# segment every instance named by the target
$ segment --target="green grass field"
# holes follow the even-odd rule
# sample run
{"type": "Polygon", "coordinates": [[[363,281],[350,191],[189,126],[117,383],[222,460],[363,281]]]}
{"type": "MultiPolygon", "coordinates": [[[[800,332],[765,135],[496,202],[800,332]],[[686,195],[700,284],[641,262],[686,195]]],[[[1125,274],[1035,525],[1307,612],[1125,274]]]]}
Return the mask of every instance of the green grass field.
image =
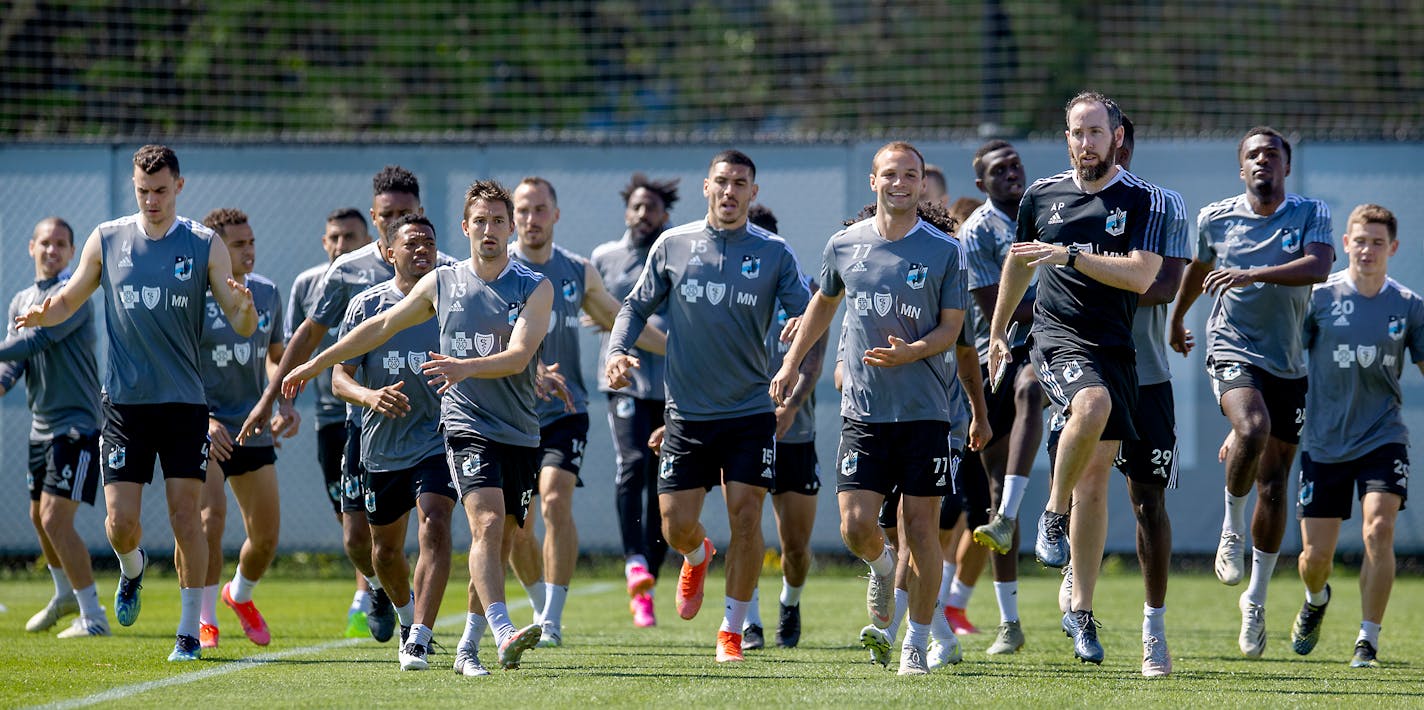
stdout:
{"type": "MultiPolygon", "coordinates": [[[[803,598],[804,632],[800,648],[751,652],[743,665],[719,666],[712,657],[720,606],[712,594],[701,615],[689,623],[676,618],[668,578],[659,587],[657,628],[633,628],[620,578],[576,579],[565,616],[563,649],[537,649],[526,655],[523,669],[482,678],[460,678],[450,671],[464,606],[464,575],[452,579],[435,636],[448,652],[432,656],[431,672],[400,672],[394,644],[339,638],[350,593],[350,580],[268,579],[255,597],[273,630],[273,644],[262,650],[248,643],[231,613],[220,606],[223,645],[196,664],[166,664],[177,613],[176,581],[172,576],[146,578],[141,620],[110,638],[66,641],[23,631],[24,622],[52,593],[48,580],[6,581],[0,588],[0,600],[10,608],[0,619],[0,705],[191,707],[402,707],[475,703],[538,708],[601,705],[680,707],[857,706],[873,703],[895,707],[958,704],[973,706],[1051,705],[1260,706],[1368,703],[1384,707],[1424,706],[1424,578],[1399,579],[1382,635],[1381,669],[1348,668],[1358,621],[1357,578],[1341,570],[1320,645],[1310,657],[1297,657],[1289,647],[1289,629],[1303,594],[1291,566],[1283,565],[1276,575],[1268,603],[1269,641],[1265,659],[1247,660],[1237,652],[1237,597],[1243,587],[1225,588],[1208,575],[1179,574],[1173,578],[1168,607],[1168,635],[1175,667],[1171,678],[1151,680],[1140,677],[1141,583],[1134,571],[1112,573],[1099,585],[1097,609],[1107,660],[1101,667],[1078,664],[1058,626],[1055,574],[1035,573],[1021,583],[1022,618],[1029,645],[1015,657],[984,656],[988,633],[964,638],[965,662],[923,678],[903,679],[869,661],[855,639],[865,621],[864,582],[840,570],[811,578],[803,598]]],[[[970,607],[970,617],[988,631],[998,619],[987,574],[970,607]]],[[[767,575],[762,606],[771,639],[780,579],[767,575]]],[[[515,621],[526,623],[530,613],[521,589],[511,587],[515,621]]],[[[112,571],[100,577],[106,606],[112,606],[112,571]]],[[[493,642],[486,636],[481,657],[493,668],[493,642]]],[[[713,577],[708,591],[720,595],[721,578],[713,577]]]]}

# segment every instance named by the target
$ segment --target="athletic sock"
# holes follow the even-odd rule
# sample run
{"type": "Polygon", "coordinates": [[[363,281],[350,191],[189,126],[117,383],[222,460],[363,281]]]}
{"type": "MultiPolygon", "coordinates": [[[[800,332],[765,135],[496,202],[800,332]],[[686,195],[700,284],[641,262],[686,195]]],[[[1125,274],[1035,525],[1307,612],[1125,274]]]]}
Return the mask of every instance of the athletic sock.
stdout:
{"type": "Polygon", "coordinates": [[[1382,626],[1376,623],[1366,621],[1362,621],[1360,625],[1360,630],[1357,638],[1357,642],[1361,640],[1368,641],[1378,652],[1379,648],[1378,639],[1382,626]]]}
{"type": "Polygon", "coordinates": [[[892,614],[891,622],[887,628],[886,633],[892,641],[898,637],[900,627],[906,617],[909,599],[909,595],[908,591],[897,587],[894,590],[894,604],[892,614]]]}
{"type": "Polygon", "coordinates": [[[568,585],[546,584],[546,599],[543,609],[542,618],[544,622],[552,624],[557,627],[561,627],[562,621],[562,615],[569,589],[568,585]]]}
{"type": "Polygon", "coordinates": [[[947,561],[942,563],[942,574],[940,587],[937,593],[936,599],[942,606],[948,598],[950,587],[954,580],[957,572],[957,565],[952,561],[947,561]]]}
{"type": "Polygon", "coordinates": [[[411,628],[407,643],[412,642],[428,648],[433,634],[432,630],[427,626],[420,624],[415,624],[411,628]]]}
{"type": "Polygon", "coordinates": [[[383,589],[382,585],[377,575],[368,576],[362,575],[367,582],[371,592],[379,591],[383,589]]]}
{"type": "Polygon", "coordinates": [[[748,609],[751,603],[750,601],[738,601],[727,595],[725,602],[724,618],[719,630],[734,633],[740,635],[743,629],[748,609]]]}
{"type": "Polygon", "coordinates": [[[145,555],[141,547],[137,547],[126,553],[122,553],[115,549],[115,553],[119,561],[121,574],[128,579],[135,579],[143,573],[145,562],[145,555]]]}
{"type": "Polygon", "coordinates": [[[488,622],[485,616],[471,612],[467,614],[465,628],[459,643],[459,648],[468,648],[474,651],[478,651],[481,638],[488,627],[488,622]]]}
{"type": "Polygon", "coordinates": [[[360,612],[369,613],[371,609],[372,604],[369,591],[358,589],[354,594],[348,613],[353,613],[360,612]]]}
{"type": "Polygon", "coordinates": [[[72,593],[79,604],[81,615],[92,619],[106,616],[105,612],[100,603],[96,584],[92,584],[85,588],[76,590],[72,593]]]}
{"type": "Polygon", "coordinates": [[[486,616],[490,627],[493,632],[498,646],[502,646],[506,640],[517,632],[517,628],[513,624],[508,614],[507,607],[504,602],[491,602],[486,607],[486,616]]]}
{"type": "Polygon", "coordinates": [[[1313,592],[1307,588],[1306,591],[1306,600],[1308,604],[1318,607],[1327,604],[1330,598],[1328,587],[1322,587],[1321,591],[1317,592],[1313,592]]]}
{"type": "Polygon", "coordinates": [[[1225,489],[1225,498],[1226,510],[1223,522],[1223,532],[1234,532],[1242,535],[1246,529],[1246,517],[1248,496],[1235,496],[1225,489]]]}
{"type": "Polygon", "coordinates": [[[944,613],[944,605],[940,603],[936,605],[931,622],[931,630],[933,637],[940,640],[941,642],[948,643],[950,639],[954,638],[954,633],[944,613]]]}
{"type": "Polygon", "coordinates": [[[780,604],[789,607],[799,606],[801,596],[804,586],[792,586],[783,576],[783,584],[779,599],[780,604]]]}
{"type": "Polygon", "coordinates": [[[973,586],[965,584],[956,577],[951,584],[950,591],[945,603],[946,606],[961,609],[966,609],[974,590],[973,586]]]}
{"type": "Polygon", "coordinates": [[[1000,505],[998,511],[999,515],[1006,518],[1014,519],[1018,517],[1020,505],[1029,483],[1029,478],[1025,476],[1011,475],[1005,475],[1000,505]]]}
{"type": "Polygon", "coordinates": [[[633,568],[640,566],[648,570],[648,563],[645,557],[639,554],[627,556],[625,563],[625,577],[632,572],[633,568]]]}
{"type": "Polygon", "coordinates": [[[1160,638],[1165,635],[1165,607],[1153,607],[1148,604],[1144,603],[1143,611],[1144,617],[1142,630],[1144,638],[1150,635],[1160,638]]]}
{"type": "Polygon", "coordinates": [[[1018,584],[1016,580],[1008,582],[993,582],[996,597],[1000,611],[1001,623],[1019,621],[1019,613],[1017,600],[1018,584]]]}
{"type": "Polygon", "coordinates": [[[529,598],[534,617],[536,621],[542,619],[547,595],[545,582],[541,580],[528,585],[523,586],[529,598]]]}
{"type": "Polygon", "coordinates": [[[180,588],[181,612],[176,634],[195,638],[199,638],[200,610],[203,599],[203,587],[195,588],[180,588]]]}
{"type": "Polygon", "coordinates": [[[401,606],[397,606],[396,611],[400,625],[410,627],[414,626],[414,603],[413,599],[401,606]]]}
{"type": "Polygon", "coordinates": [[[62,567],[48,565],[48,570],[52,577],[55,591],[54,598],[60,600],[64,600],[69,598],[73,594],[74,590],[62,567]]]}
{"type": "Polygon", "coordinates": [[[219,589],[218,585],[207,585],[201,588],[201,606],[199,619],[202,624],[217,626],[216,609],[219,593],[219,589]]]}
{"type": "Polygon", "coordinates": [[[930,633],[930,624],[920,623],[910,620],[908,624],[908,628],[903,645],[905,647],[912,647],[924,651],[928,645],[930,633]]]}
{"type": "Polygon", "coordinates": [[[687,563],[691,566],[695,567],[702,564],[706,559],[706,549],[705,542],[699,542],[693,551],[684,555],[687,563]]]}
{"type": "Polygon", "coordinates": [[[1279,553],[1267,553],[1253,547],[1252,552],[1252,569],[1246,595],[1248,600],[1258,605],[1264,605],[1270,577],[1276,564],[1279,553]]]}
{"type": "Polygon", "coordinates": [[[882,577],[889,577],[894,573],[896,565],[896,561],[893,549],[886,545],[882,551],[882,555],[875,559],[867,562],[867,563],[876,575],[882,577]]]}
{"type": "Polygon", "coordinates": [[[748,603],[747,610],[743,627],[750,625],[763,626],[762,620],[759,607],[759,587],[753,589],[751,600],[748,603]]]}
{"type": "Polygon", "coordinates": [[[237,603],[246,603],[252,600],[253,593],[257,580],[247,580],[241,573],[240,568],[235,573],[228,588],[228,592],[233,601],[237,603]]]}

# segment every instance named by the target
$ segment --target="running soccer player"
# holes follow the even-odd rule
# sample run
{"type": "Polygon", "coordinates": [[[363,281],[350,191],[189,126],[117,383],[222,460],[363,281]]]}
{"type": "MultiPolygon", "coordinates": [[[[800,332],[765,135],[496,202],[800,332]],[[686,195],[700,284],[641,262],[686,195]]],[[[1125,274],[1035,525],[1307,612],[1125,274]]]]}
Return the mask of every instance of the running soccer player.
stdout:
{"type": "Polygon", "coordinates": [[[509,258],[506,245],[513,234],[510,194],[495,181],[477,181],[467,190],[461,227],[471,243],[471,260],[440,267],[420,280],[406,297],[392,307],[365,320],[317,358],[296,367],[284,380],[283,391],[289,396],[322,369],[374,350],[399,332],[438,317],[440,350],[420,367],[441,396],[441,415],[450,477],[457,484],[471,532],[469,613],[455,662],[455,671],[467,676],[488,675],[478,658],[478,641],[487,626],[494,630],[502,668],[518,669],[522,654],[537,645],[541,631],[537,624],[518,629],[511,623],[504,599],[505,565],[514,528],[524,522],[540,460],[538,418],[535,410],[538,351],[548,328],[554,292],[546,279],[509,258]]]}
{"type": "Polygon", "coordinates": [[[1289,472],[1305,418],[1307,372],[1299,328],[1310,300],[1310,286],[1326,279],[1334,257],[1329,209],[1324,202],[1286,192],[1285,183],[1291,167],[1290,143],[1276,129],[1260,126],[1250,129],[1237,148],[1245,193],[1207,205],[1197,215],[1198,247],[1172,311],[1170,343],[1185,356],[1191,346],[1183,318],[1202,291],[1215,297],[1207,323],[1207,368],[1221,409],[1231,424],[1234,442],[1225,461],[1225,514],[1215,562],[1216,575],[1224,584],[1237,585],[1245,574],[1246,507],[1253,483],[1258,493],[1251,524],[1252,564],[1249,585],[1237,603],[1243,617],[1238,645],[1246,657],[1261,657],[1266,643],[1265,605],[1268,582],[1276,563],[1286,523],[1289,472]]]}
{"type": "Polygon", "coordinates": [[[1038,277],[1030,356],[1045,391],[1066,421],[1059,440],[1049,500],[1040,520],[1035,549],[1039,561],[1053,568],[1075,562],[1071,605],[1062,622],[1074,640],[1074,655],[1085,662],[1102,663],[1103,655],[1091,609],[1107,528],[1106,491],[1110,470],[1121,442],[1138,438],[1132,416],[1138,402],[1131,323],[1140,295],[1150,288],[1161,266],[1162,197],[1160,191],[1115,164],[1122,138],[1121,111],[1112,99],[1094,92],[1083,92],[1067,102],[1065,132],[1072,170],[1033,182],[1021,200],[1015,242],[1004,265],[990,333],[990,373],[1014,360],[1006,329],[1034,274],[1038,277]],[[1068,526],[1070,501],[1078,510],[1068,526]]]}
{"type": "Polygon", "coordinates": [[[782,239],[747,222],[746,214],[757,193],[755,165],[748,156],[732,149],[714,155],[702,188],[709,205],[705,219],[665,231],[651,247],[645,271],[623,304],[609,338],[605,373],[611,388],[625,387],[640,361],[633,353],[634,340],[651,317],[666,304],[669,338],[666,380],[668,425],[662,451],[658,484],[665,540],[684,557],[676,601],[680,617],[691,620],[701,608],[706,572],[715,549],[698,519],[708,490],[722,485],[732,535],[727,550],[725,613],[717,639],[717,662],[742,662],[742,627],[759,574],[764,550],[761,526],[762,501],[774,480],[776,420],[767,390],[769,363],[765,339],[780,303],[792,318],[803,313],[809,295],[794,255],[782,239]]]}
{"type": "MultiPolygon", "coordinates": [[[[635,627],[651,627],[656,621],[652,592],[669,548],[662,534],[662,518],[657,488],[657,456],[647,444],[654,430],[664,425],[665,395],[664,381],[665,355],[644,351],[634,352],[641,366],[628,372],[629,385],[616,391],[600,376],[599,389],[607,394],[607,407],[616,460],[615,500],[625,561],[625,575],[635,627]]],[[[608,291],[620,302],[630,294],[643,272],[651,246],[669,225],[669,211],[678,198],[678,179],[654,180],[635,172],[620,193],[625,203],[625,232],[622,239],[601,244],[591,253],[590,261],[602,278],[608,291]]],[[[601,335],[599,373],[605,372],[608,334],[601,335]]],[[[666,331],[666,322],[660,312],[649,317],[649,324],[666,331]]]]}
{"type": "Polygon", "coordinates": [[[838,490],[842,535],[850,551],[872,567],[866,599],[873,633],[890,625],[895,555],[877,524],[878,513],[888,493],[900,492],[900,527],[916,574],[910,582],[908,605],[909,629],[901,649],[900,675],[928,674],[927,650],[942,562],[937,532],[941,496],[951,492],[950,479],[958,465],[951,449],[951,381],[955,377],[942,354],[953,346],[961,328],[967,301],[962,248],[952,238],[921,220],[916,212],[923,188],[924,159],[918,150],[904,141],[883,145],[873,159],[869,185],[877,197],[877,214],[832,236],[824,250],[820,291],[814,299],[769,390],[774,402],[782,403],[799,377],[796,369],[816,338],[826,331],[842,298],[852,296],[845,320],[845,364],[838,490]]]}
{"type": "Polygon", "coordinates": [[[271,639],[267,623],[252,601],[253,589],[275,557],[280,525],[280,508],[274,440],[269,432],[238,446],[232,441],[236,431],[265,387],[268,372],[280,360],[284,344],[277,326],[282,320],[282,301],[274,283],[253,271],[255,260],[255,235],[245,212],[223,207],[204,216],[203,224],[220,236],[229,252],[234,278],[251,292],[259,326],[247,337],[234,332],[211,292],[206,296],[204,319],[200,337],[200,369],[207,397],[209,450],[208,473],[200,503],[208,554],[200,622],[200,641],[202,648],[216,648],[220,640],[216,606],[219,597],[236,614],[248,639],[258,645],[267,646],[271,639]],[[226,522],[227,498],[224,481],[233,489],[247,534],[233,579],[219,590],[223,561],[222,540],[226,522]]]}
{"type": "MultiPolygon", "coordinates": [[[[324,276],[337,258],[369,244],[371,240],[366,221],[358,210],[349,207],[334,210],[327,216],[321,242],[329,259],[300,273],[293,282],[286,311],[285,338],[290,341],[298,328],[316,308],[320,301],[324,276]]],[[[327,494],[339,525],[342,521],[342,493],[341,482],[342,460],[346,443],[346,404],[331,391],[331,371],[323,371],[318,377],[314,388],[317,441],[317,460],[323,476],[327,494]]],[[[355,576],[357,589],[348,612],[346,637],[368,637],[367,614],[371,606],[369,589],[364,576],[358,572],[355,576]]],[[[336,341],[336,331],[328,329],[316,349],[323,350],[336,341]]]]}
{"type": "Polygon", "coordinates": [[[208,228],[176,214],[176,200],[184,185],[175,153],[165,146],[149,144],[134,153],[133,181],[139,213],[100,224],[86,243],[73,276],[59,291],[14,320],[21,327],[54,327],[74,316],[95,290],[104,287],[109,366],[104,385],[104,423],[100,450],[103,457],[108,538],[119,559],[121,573],[115,596],[115,612],[120,625],[133,625],[141,609],[140,589],[147,558],[140,545],[143,486],[152,481],[155,456],[162,461],[166,497],[177,550],[181,611],[171,662],[200,659],[199,618],[207,553],[199,507],[208,458],[207,413],[199,360],[199,337],[205,313],[204,298],[208,289],[236,333],[250,335],[258,326],[250,291],[233,279],[228,251],[208,228]]]}
{"type": "Polygon", "coordinates": [[[16,318],[58,292],[66,282],[61,278],[74,256],[74,232],[67,222],[55,216],[36,223],[27,247],[35,268],[35,283],[17,294],[9,304],[11,327],[0,347],[0,396],[11,390],[21,377],[26,377],[27,402],[33,416],[29,442],[29,476],[30,515],[55,587],[54,597],[26,623],[27,632],[46,632],[66,616],[77,612],[80,616],[58,634],[61,639],[110,635],[106,610],[100,605],[88,549],[73,524],[80,503],[93,507],[99,478],[98,451],[99,393],[92,305],[84,301],[75,316],[58,326],[21,330],[13,325],[16,318]]]}
{"type": "MultiPolygon", "coordinates": [[[[539,401],[541,462],[535,485],[546,530],[541,561],[532,524],[515,529],[513,561],[519,558],[519,547],[525,547],[536,571],[541,565],[548,581],[542,585],[545,596],[534,605],[542,627],[540,646],[562,646],[562,614],[578,552],[578,538],[571,507],[574,488],[583,484],[579,474],[588,436],[587,392],[582,375],[579,340],[580,310],[604,330],[611,329],[620,304],[607,291],[600,276],[588,261],[554,243],[554,228],[560,216],[554,186],[540,176],[522,179],[513,196],[516,241],[509,246],[510,258],[549,280],[557,289],[550,328],[540,349],[542,363],[563,376],[573,404],[572,412],[561,399],[552,398],[539,401]]],[[[666,351],[666,335],[652,327],[639,339],[639,347],[658,354],[666,351]]]]}
{"type": "MultiPolygon", "coordinates": [[[[395,608],[401,628],[400,666],[404,670],[426,670],[432,631],[450,574],[451,518],[457,495],[444,460],[444,440],[440,430],[440,398],[419,368],[439,346],[438,324],[433,319],[394,334],[382,348],[348,359],[332,370],[334,394],[361,410],[361,462],[365,511],[372,531],[374,568],[390,598],[402,602],[395,608]],[[420,551],[412,584],[404,550],[410,510],[418,509],[420,551]]],[[[406,214],[391,221],[386,228],[387,260],[394,266],[395,278],[359,293],[349,305],[341,327],[342,337],[370,318],[399,304],[422,277],[435,268],[437,256],[435,227],[424,215],[406,214]]]]}
{"type": "Polygon", "coordinates": [[[1313,288],[1304,323],[1303,344],[1309,356],[1310,391],[1307,396],[1305,442],[1300,475],[1298,512],[1304,549],[1298,560],[1299,574],[1306,587],[1306,599],[1292,629],[1293,650],[1302,655],[1310,653],[1318,641],[1331,590],[1328,584],[1342,521],[1350,517],[1352,487],[1361,503],[1364,556],[1360,574],[1362,616],[1351,667],[1376,667],[1380,630],[1395,574],[1393,542],[1395,522],[1406,501],[1409,467],[1407,430],[1402,418],[1400,379],[1406,355],[1424,372],[1424,299],[1387,275],[1388,260],[1398,249],[1396,217],[1380,205],[1362,204],[1350,212],[1342,242],[1349,266],[1313,288]]]}

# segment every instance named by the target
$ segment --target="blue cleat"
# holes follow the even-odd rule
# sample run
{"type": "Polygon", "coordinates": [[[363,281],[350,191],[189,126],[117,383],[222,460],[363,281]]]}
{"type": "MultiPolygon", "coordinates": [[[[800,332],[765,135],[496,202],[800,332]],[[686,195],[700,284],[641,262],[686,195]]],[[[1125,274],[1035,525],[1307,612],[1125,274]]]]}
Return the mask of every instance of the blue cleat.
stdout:
{"type": "MultiPolygon", "coordinates": [[[[140,592],[142,588],[141,584],[144,574],[141,570],[138,576],[131,579],[126,577],[121,573],[115,594],[115,615],[120,625],[128,627],[135,623],[141,610],[141,601],[140,592]]],[[[143,555],[144,563],[146,569],[147,555],[140,550],[143,555]]]]}
{"type": "Polygon", "coordinates": [[[201,647],[199,638],[179,634],[176,638],[175,645],[167,660],[171,662],[185,662],[196,661],[201,658],[201,647]]]}
{"type": "Polygon", "coordinates": [[[1052,568],[1062,568],[1069,563],[1070,551],[1068,536],[1068,516],[1045,510],[1039,520],[1035,546],[1035,553],[1039,563],[1052,568]]]}
{"type": "Polygon", "coordinates": [[[1093,616],[1091,611],[1076,611],[1069,613],[1074,617],[1071,623],[1074,632],[1074,656],[1084,663],[1102,664],[1104,657],[1104,650],[1097,636],[1097,627],[1101,625],[1093,616]]]}

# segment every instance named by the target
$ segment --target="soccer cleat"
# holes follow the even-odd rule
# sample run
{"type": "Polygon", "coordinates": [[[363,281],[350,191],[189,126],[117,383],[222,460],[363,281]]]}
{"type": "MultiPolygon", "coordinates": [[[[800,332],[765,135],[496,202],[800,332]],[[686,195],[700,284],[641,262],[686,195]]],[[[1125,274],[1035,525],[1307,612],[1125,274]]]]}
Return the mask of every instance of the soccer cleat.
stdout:
{"type": "Polygon", "coordinates": [[[1242,615],[1242,621],[1239,639],[1239,647],[1243,654],[1250,658],[1258,658],[1262,656],[1266,643],[1265,608],[1250,601],[1244,592],[1239,599],[1238,605],[1242,615]]]}
{"type": "Polygon", "coordinates": [[[545,620],[540,623],[541,629],[541,636],[537,646],[540,648],[556,648],[562,646],[561,626],[548,620],[545,620]]]}
{"type": "Polygon", "coordinates": [[[1291,633],[1292,647],[1295,652],[1300,655],[1307,655],[1313,650],[1319,639],[1321,626],[1330,598],[1330,587],[1327,583],[1325,590],[1327,598],[1325,603],[1318,606],[1305,602],[1295,620],[1291,633]]]}
{"type": "Polygon", "coordinates": [[[694,566],[689,564],[684,560],[679,577],[675,601],[679,616],[685,620],[692,620],[700,610],[703,599],[703,593],[706,574],[715,551],[710,539],[704,538],[702,543],[704,559],[701,564],[694,566]]]}
{"type": "MultiPolygon", "coordinates": [[[[130,626],[135,623],[141,610],[141,601],[140,592],[142,588],[143,570],[139,575],[131,580],[121,573],[115,592],[115,608],[116,618],[121,626],[130,626]]],[[[143,556],[145,569],[148,560],[145,552],[143,556]]]]}
{"type": "Polygon", "coordinates": [[[946,605],[944,608],[944,614],[951,628],[956,635],[964,635],[977,634],[981,632],[967,619],[967,614],[965,609],[946,605]]]}
{"type": "Polygon", "coordinates": [[[222,586],[221,593],[221,599],[237,616],[247,637],[256,645],[265,646],[269,644],[271,639],[267,623],[252,601],[241,603],[234,601],[230,593],[230,582],[222,586]]]}
{"type": "Polygon", "coordinates": [[[989,655],[996,655],[1013,654],[1023,648],[1025,640],[1019,621],[1008,621],[1000,624],[996,632],[995,639],[985,652],[989,655]]]}
{"type": "Polygon", "coordinates": [[[79,604],[73,595],[69,594],[62,598],[58,597],[51,598],[45,607],[31,617],[26,624],[26,631],[36,633],[46,631],[52,628],[64,617],[79,613],[79,604]]]}
{"type": "Polygon", "coordinates": [[[200,632],[199,636],[201,648],[208,649],[217,648],[219,644],[219,628],[215,625],[204,623],[200,625],[200,632]]]}
{"type": "Polygon", "coordinates": [[[742,651],[743,638],[741,634],[719,630],[717,638],[716,659],[717,663],[742,662],[744,658],[742,651]]]}
{"type": "Polygon", "coordinates": [[[872,570],[867,579],[867,592],[866,599],[868,615],[872,624],[878,628],[885,629],[890,625],[893,607],[893,595],[894,591],[893,576],[880,576],[872,570]]]}
{"type": "Polygon", "coordinates": [[[389,641],[394,635],[396,624],[396,615],[394,607],[385,589],[371,591],[372,608],[366,619],[369,632],[372,638],[383,643],[389,641]]]}
{"type": "Polygon", "coordinates": [[[344,633],[344,637],[349,638],[365,638],[369,635],[367,614],[363,611],[357,610],[350,610],[348,613],[347,624],[344,633]]]}
{"type": "Polygon", "coordinates": [[[1142,675],[1146,677],[1165,677],[1171,674],[1172,666],[1171,659],[1166,640],[1164,636],[1146,635],[1143,639],[1143,650],[1142,675]]]}
{"type": "Polygon", "coordinates": [[[929,673],[929,669],[924,650],[908,645],[903,645],[901,653],[898,672],[899,676],[925,675],[929,673]]]}
{"type": "Polygon", "coordinates": [[[517,631],[499,646],[498,657],[501,667],[506,670],[515,670],[519,668],[522,654],[538,645],[542,631],[539,626],[531,624],[517,631]]]}
{"type": "Polygon", "coordinates": [[[976,543],[988,547],[996,553],[1001,555],[1008,554],[1012,546],[1016,520],[1012,518],[1004,517],[996,511],[991,511],[991,517],[988,523],[975,528],[973,532],[973,539],[976,543]]]}
{"type": "Polygon", "coordinates": [[[102,615],[96,618],[92,618],[81,616],[75,618],[68,627],[58,633],[57,637],[62,639],[75,638],[83,638],[97,636],[111,636],[110,629],[106,615],[102,615]]]}
{"type": "Polygon", "coordinates": [[[1352,660],[1350,664],[1351,668],[1375,668],[1380,667],[1377,658],[1377,650],[1370,642],[1364,639],[1360,639],[1356,643],[1352,660]]]}
{"type": "Polygon", "coordinates": [[[1074,638],[1077,633],[1076,617],[1072,611],[1068,611],[1063,613],[1060,624],[1061,629],[1067,637],[1074,638]]]}
{"type": "Polygon", "coordinates": [[[776,633],[776,645],[786,648],[795,648],[798,644],[801,631],[801,625],[799,605],[788,606],[783,604],[780,608],[779,622],[776,633]]]}
{"type": "Polygon", "coordinates": [[[201,656],[201,647],[199,639],[182,634],[176,636],[176,642],[173,650],[167,658],[168,662],[187,662],[199,660],[201,656]]]}
{"type": "Polygon", "coordinates": [[[928,649],[928,666],[931,671],[949,665],[955,665],[961,662],[963,658],[962,648],[956,637],[951,636],[946,643],[936,638],[932,640],[928,649]]]}
{"type": "Polygon", "coordinates": [[[861,644],[870,651],[872,661],[888,668],[890,657],[891,640],[884,631],[872,625],[868,625],[862,629],[860,636],[861,644]]]}
{"type": "Polygon", "coordinates": [[[745,625],[742,633],[741,646],[742,650],[756,650],[765,648],[764,630],[762,626],[754,624],[745,625]]]}
{"type": "Polygon", "coordinates": [[[478,653],[475,649],[463,646],[458,648],[454,664],[454,671],[458,674],[469,677],[489,676],[489,672],[481,663],[478,657],[478,653]]]}
{"type": "Polygon", "coordinates": [[[411,627],[403,624],[400,625],[399,640],[399,644],[402,648],[407,643],[411,627]]]}
{"type": "Polygon", "coordinates": [[[1046,567],[1061,568],[1069,563],[1071,553],[1068,538],[1068,516],[1045,510],[1039,520],[1035,546],[1036,559],[1046,567]]]}
{"type": "Polygon", "coordinates": [[[1101,624],[1093,616],[1091,610],[1070,612],[1073,617],[1072,625],[1075,631],[1074,640],[1074,656],[1084,663],[1102,664],[1104,657],[1104,650],[1097,636],[1097,629],[1101,624]]]}
{"type": "Polygon", "coordinates": [[[1061,613],[1066,613],[1071,609],[1072,603],[1073,575],[1072,564],[1063,566],[1062,571],[1063,578],[1060,584],[1058,595],[1058,600],[1059,608],[1061,613]]]}
{"type": "Polygon", "coordinates": [[[399,652],[400,666],[402,670],[428,670],[427,656],[429,651],[424,645],[413,642],[406,642],[399,652]]]}
{"type": "Polygon", "coordinates": [[[1214,567],[1216,575],[1221,582],[1229,586],[1233,586],[1239,584],[1245,574],[1245,544],[1241,535],[1231,531],[1223,531],[1220,538],[1216,554],[1214,567]]]}
{"type": "Polygon", "coordinates": [[[655,609],[652,595],[644,593],[635,597],[630,602],[630,608],[635,626],[643,628],[651,627],[656,625],[655,609]]]}
{"type": "Polygon", "coordinates": [[[626,575],[627,587],[630,597],[636,597],[650,591],[657,581],[645,565],[635,564],[628,569],[626,575]]]}

